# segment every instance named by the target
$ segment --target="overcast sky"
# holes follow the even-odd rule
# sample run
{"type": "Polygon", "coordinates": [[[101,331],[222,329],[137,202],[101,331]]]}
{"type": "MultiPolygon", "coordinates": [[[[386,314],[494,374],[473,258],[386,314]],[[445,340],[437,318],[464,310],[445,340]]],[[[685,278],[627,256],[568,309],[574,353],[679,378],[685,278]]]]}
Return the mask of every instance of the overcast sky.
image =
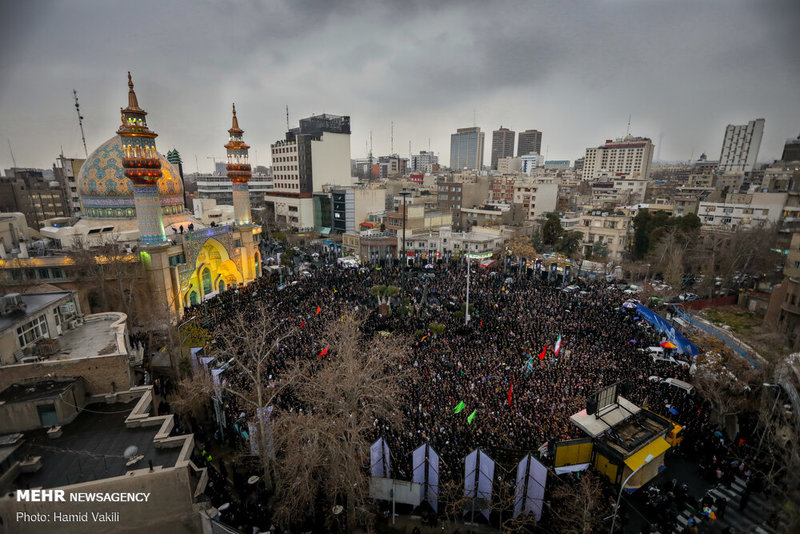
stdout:
{"type": "Polygon", "coordinates": [[[502,125],[518,131],[533,128],[543,131],[543,150],[549,159],[576,159],[589,147],[625,134],[630,114],[632,135],[652,137],[661,160],[686,160],[706,151],[710,159],[718,158],[725,126],[763,117],[767,120],[759,160],[779,158],[785,139],[800,133],[800,48],[796,38],[800,20],[800,1],[681,1],[615,0],[584,2],[453,0],[300,0],[18,1],[2,0],[0,19],[0,168],[10,167],[9,138],[18,166],[50,167],[62,147],[67,156],[84,156],[71,90],[78,89],[89,151],[113,135],[119,124],[119,108],[127,104],[126,70],[132,70],[140,105],[149,112],[149,126],[159,134],[157,145],[162,154],[173,147],[181,151],[186,171],[212,169],[211,156],[222,157],[234,100],[254,164],[270,164],[269,145],[285,135],[287,104],[292,128],[303,117],[322,112],[351,115],[351,157],[364,157],[371,130],[376,156],[390,151],[390,122],[394,121],[394,150],[404,156],[430,147],[448,164],[450,133],[475,123],[486,132],[485,164],[490,160],[491,131],[502,125]]]}

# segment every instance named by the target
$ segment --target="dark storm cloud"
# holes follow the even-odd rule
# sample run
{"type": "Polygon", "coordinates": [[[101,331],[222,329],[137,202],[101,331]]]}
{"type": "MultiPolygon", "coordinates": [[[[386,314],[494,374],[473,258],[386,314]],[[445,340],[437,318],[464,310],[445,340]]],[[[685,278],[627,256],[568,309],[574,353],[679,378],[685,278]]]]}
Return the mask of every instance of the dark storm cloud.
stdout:
{"type": "MultiPolygon", "coordinates": [[[[717,158],[725,125],[763,117],[767,120],[761,160],[778,156],[784,139],[800,131],[798,50],[793,37],[799,24],[797,2],[652,2],[612,0],[604,2],[430,1],[333,0],[117,2],[82,0],[73,2],[5,2],[0,35],[0,136],[11,139],[18,165],[49,166],[62,145],[66,154],[79,155],[82,149],[70,90],[79,90],[90,149],[114,133],[126,97],[125,72],[132,69],[141,104],[150,112],[150,124],[159,134],[159,149],[180,148],[188,169],[211,167],[207,156],[220,156],[230,118],[230,101],[236,101],[241,123],[260,164],[268,163],[269,144],[282,137],[286,124],[284,105],[288,105],[292,125],[303,115],[324,112],[352,115],[352,157],[363,156],[371,130],[377,154],[390,151],[390,121],[394,121],[394,149],[402,153],[427,148],[427,140],[447,163],[450,132],[476,121],[488,133],[500,126],[541,129],[549,157],[572,159],[607,138],[624,135],[629,114],[632,133],[660,140],[661,159],[684,159],[704,151],[717,158]]],[[[6,150],[0,150],[0,165],[11,164],[6,150]]]]}

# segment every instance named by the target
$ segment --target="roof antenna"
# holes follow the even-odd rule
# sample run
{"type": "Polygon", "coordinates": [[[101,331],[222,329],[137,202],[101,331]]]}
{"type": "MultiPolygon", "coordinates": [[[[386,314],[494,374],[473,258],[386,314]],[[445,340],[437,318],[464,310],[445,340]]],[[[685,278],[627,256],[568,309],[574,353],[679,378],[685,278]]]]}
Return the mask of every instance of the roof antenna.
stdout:
{"type": "Polygon", "coordinates": [[[628,122],[627,126],[627,130],[626,135],[630,135],[630,131],[631,115],[629,114],[628,122]]]}
{"type": "Polygon", "coordinates": [[[289,124],[289,118],[288,103],[285,107],[286,111],[286,123],[287,131],[290,129],[289,124]]]}
{"type": "Polygon", "coordinates": [[[11,155],[13,167],[16,168],[16,164],[15,159],[13,153],[12,147],[11,146],[10,139],[8,139],[8,143],[9,149],[11,155]]]}
{"type": "Polygon", "coordinates": [[[391,121],[391,129],[390,148],[390,154],[392,155],[394,154],[393,145],[393,121],[391,121]]]}
{"type": "Polygon", "coordinates": [[[84,133],[83,122],[82,124],[83,117],[81,114],[76,90],[73,89],[74,98],[76,111],[79,119],[79,123],[80,127],[82,140],[86,157],[88,158],[88,152],[84,133]]]}

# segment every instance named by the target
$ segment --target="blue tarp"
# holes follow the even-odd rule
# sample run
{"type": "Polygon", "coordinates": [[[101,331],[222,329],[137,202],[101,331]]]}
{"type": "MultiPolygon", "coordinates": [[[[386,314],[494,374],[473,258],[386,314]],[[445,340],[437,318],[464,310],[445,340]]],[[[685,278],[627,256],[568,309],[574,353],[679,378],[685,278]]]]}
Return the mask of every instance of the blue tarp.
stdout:
{"type": "Polygon", "coordinates": [[[668,340],[676,346],[679,353],[684,354],[688,354],[694,357],[698,354],[698,349],[690,342],[668,322],[663,318],[642,304],[638,304],[637,309],[637,314],[650,323],[660,332],[667,335],[668,340]]]}

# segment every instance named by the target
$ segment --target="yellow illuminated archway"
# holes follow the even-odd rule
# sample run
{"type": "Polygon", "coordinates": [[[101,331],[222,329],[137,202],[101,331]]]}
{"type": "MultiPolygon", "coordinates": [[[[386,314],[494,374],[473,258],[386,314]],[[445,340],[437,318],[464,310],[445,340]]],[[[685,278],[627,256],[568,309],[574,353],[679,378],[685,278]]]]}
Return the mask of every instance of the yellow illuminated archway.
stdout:
{"type": "Polygon", "coordinates": [[[202,299],[208,294],[216,291],[220,288],[230,288],[234,284],[243,284],[243,278],[224,246],[215,239],[209,238],[198,253],[195,264],[193,273],[189,281],[189,286],[184,294],[185,302],[191,302],[190,296],[193,291],[202,299]]]}

